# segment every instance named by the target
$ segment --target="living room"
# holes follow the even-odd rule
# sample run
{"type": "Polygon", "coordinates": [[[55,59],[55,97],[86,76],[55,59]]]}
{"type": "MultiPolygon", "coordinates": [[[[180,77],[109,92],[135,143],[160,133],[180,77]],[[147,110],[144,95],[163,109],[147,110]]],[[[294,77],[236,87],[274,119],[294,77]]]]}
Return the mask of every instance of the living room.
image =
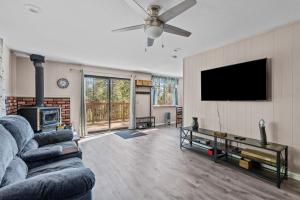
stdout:
{"type": "Polygon", "coordinates": [[[0,0],[0,199],[261,199],[300,199],[300,126],[298,122],[300,118],[300,59],[298,55],[300,51],[300,2],[293,0],[236,1],[181,0],[153,1],[139,0],[63,1],[57,2],[28,0],[16,1],[0,0]]]}

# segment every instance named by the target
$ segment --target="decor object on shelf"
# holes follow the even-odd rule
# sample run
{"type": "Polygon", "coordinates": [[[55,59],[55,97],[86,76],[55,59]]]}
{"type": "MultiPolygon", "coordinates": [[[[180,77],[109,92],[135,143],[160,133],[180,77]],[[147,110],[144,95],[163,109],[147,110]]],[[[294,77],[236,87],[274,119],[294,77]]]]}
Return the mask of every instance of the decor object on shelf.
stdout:
{"type": "Polygon", "coordinates": [[[218,131],[214,131],[214,136],[222,138],[227,137],[227,133],[218,131]]]}
{"type": "Polygon", "coordinates": [[[177,128],[179,124],[180,126],[180,128],[183,124],[183,111],[182,107],[176,107],[176,128],[177,128]]]}
{"type": "Polygon", "coordinates": [[[265,129],[265,122],[262,118],[259,122],[259,127],[261,139],[260,142],[261,140],[261,144],[266,145],[267,145],[267,139],[265,129]]]}
{"type": "Polygon", "coordinates": [[[244,158],[239,161],[239,166],[246,169],[251,169],[252,167],[252,161],[249,159],[244,158]]]}
{"type": "Polygon", "coordinates": [[[271,154],[256,150],[252,149],[243,149],[241,152],[241,156],[245,158],[257,160],[266,162],[271,164],[272,165],[276,165],[276,156],[271,154]]]}
{"type": "MultiPolygon", "coordinates": [[[[211,156],[215,155],[214,150],[215,149],[208,149],[207,152],[208,155],[211,156]]],[[[223,152],[221,150],[217,149],[217,155],[221,154],[223,152]]]]}
{"type": "Polygon", "coordinates": [[[152,81],[150,80],[136,80],[136,86],[140,86],[151,87],[152,85],[152,81]]]}
{"type": "Polygon", "coordinates": [[[59,80],[58,78],[57,85],[58,87],[62,89],[64,89],[68,87],[69,85],[69,81],[65,78],[60,78],[59,80]]]}
{"type": "Polygon", "coordinates": [[[196,117],[191,118],[193,119],[192,126],[193,131],[194,130],[198,130],[199,126],[198,122],[198,118],[196,117]]]}

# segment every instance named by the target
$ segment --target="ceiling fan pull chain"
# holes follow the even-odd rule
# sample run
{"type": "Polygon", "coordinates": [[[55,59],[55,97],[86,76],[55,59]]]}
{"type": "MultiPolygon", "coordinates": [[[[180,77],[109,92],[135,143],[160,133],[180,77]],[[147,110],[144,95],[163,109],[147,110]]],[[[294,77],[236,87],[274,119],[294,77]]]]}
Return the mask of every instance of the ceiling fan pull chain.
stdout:
{"type": "Polygon", "coordinates": [[[161,40],[162,44],[161,47],[164,48],[164,45],[163,36],[161,36],[161,40]]]}
{"type": "Polygon", "coordinates": [[[147,53],[148,39],[149,38],[145,37],[145,53],[147,53]]]}

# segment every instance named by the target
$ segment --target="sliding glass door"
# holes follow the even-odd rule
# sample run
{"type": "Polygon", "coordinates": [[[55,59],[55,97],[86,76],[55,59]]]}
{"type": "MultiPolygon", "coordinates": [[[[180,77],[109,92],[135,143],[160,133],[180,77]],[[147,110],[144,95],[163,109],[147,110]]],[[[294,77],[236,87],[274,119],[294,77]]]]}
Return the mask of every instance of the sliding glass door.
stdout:
{"type": "Polygon", "coordinates": [[[87,127],[87,131],[90,132],[94,132],[101,131],[109,129],[109,79],[103,78],[99,78],[87,76],[86,78],[85,76],[85,82],[86,90],[85,88],[86,96],[86,109],[87,127]]]}
{"type": "Polygon", "coordinates": [[[86,76],[85,79],[86,103],[87,129],[89,133],[97,132],[112,129],[127,128],[129,121],[129,110],[130,80],[126,79],[121,79],[104,77],[90,76],[86,76]]]}
{"type": "Polygon", "coordinates": [[[130,81],[125,79],[111,79],[111,129],[116,129],[126,127],[130,126],[129,125],[129,111],[130,91],[130,81]]]}

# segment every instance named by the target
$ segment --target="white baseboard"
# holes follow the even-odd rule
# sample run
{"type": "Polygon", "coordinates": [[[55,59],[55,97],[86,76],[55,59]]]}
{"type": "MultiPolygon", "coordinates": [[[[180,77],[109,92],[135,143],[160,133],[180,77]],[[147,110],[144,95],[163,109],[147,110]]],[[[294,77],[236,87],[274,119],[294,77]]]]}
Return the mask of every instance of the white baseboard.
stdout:
{"type": "Polygon", "coordinates": [[[289,171],[288,173],[288,177],[295,180],[300,181],[300,174],[292,172],[289,171]]]}
{"type": "MultiPolygon", "coordinates": [[[[300,181],[300,174],[294,172],[288,171],[288,177],[295,180],[300,181]]],[[[276,170],[276,168],[272,166],[268,165],[262,164],[262,166],[268,169],[275,170],[276,170]]]]}
{"type": "MultiPolygon", "coordinates": [[[[166,125],[165,123],[156,123],[155,126],[159,126],[166,125]]],[[[176,124],[176,122],[171,122],[171,124],[176,124]]]]}

